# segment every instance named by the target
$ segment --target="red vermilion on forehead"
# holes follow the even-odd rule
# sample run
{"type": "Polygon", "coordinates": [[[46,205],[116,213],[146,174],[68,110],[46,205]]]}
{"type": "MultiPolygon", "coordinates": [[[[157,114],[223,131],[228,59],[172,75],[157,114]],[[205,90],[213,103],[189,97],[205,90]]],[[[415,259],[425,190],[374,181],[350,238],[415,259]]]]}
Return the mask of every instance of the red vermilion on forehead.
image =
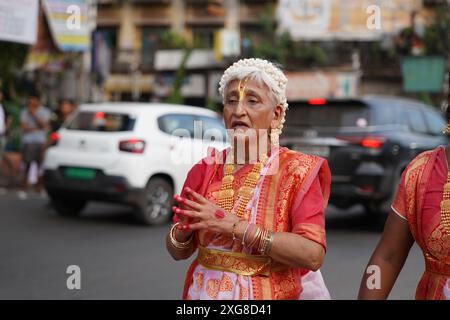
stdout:
{"type": "Polygon", "coordinates": [[[242,79],[240,80],[239,81],[238,87],[239,95],[239,101],[242,101],[245,95],[245,85],[247,81],[247,79],[244,80],[244,83],[242,83],[242,79]]]}
{"type": "Polygon", "coordinates": [[[239,80],[239,87],[238,85],[239,93],[239,101],[242,101],[244,99],[245,91],[245,86],[242,82],[242,80],[239,80]]]}

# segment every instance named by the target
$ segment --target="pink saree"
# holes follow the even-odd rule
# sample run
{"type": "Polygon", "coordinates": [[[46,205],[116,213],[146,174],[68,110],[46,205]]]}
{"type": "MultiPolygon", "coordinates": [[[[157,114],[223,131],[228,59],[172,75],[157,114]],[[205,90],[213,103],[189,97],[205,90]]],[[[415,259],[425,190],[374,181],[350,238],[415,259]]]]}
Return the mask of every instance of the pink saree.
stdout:
{"type": "Polygon", "coordinates": [[[418,285],[416,292],[416,299],[425,300],[431,299],[435,300],[450,299],[450,235],[446,233],[444,227],[441,223],[440,204],[443,193],[443,187],[447,178],[448,166],[444,147],[440,146],[434,150],[422,153],[413,160],[404,171],[392,208],[399,216],[408,221],[411,232],[415,240],[423,251],[426,269],[418,285]]]}
{"type": "MultiPolygon", "coordinates": [[[[269,170],[271,159],[278,157],[278,169],[274,175],[263,175],[257,185],[247,208],[250,222],[277,232],[293,232],[318,243],[326,248],[324,213],[329,198],[331,175],[325,159],[298,153],[282,147],[274,151],[265,170],[269,170]]],[[[200,264],[197,257],[187,272],[183,297],[185,299],[222,299],[244,300],[259,299],[328,299],[329,295],[319,272],[310,272],[309,270],[286,267],[281,270],[271,270],[267,275],[241,275],[233,272],[209,269],[200,264]]],[[[213,152],[209,158],[204,159],[193,167],[188,174],[184,187],[192,188],[213,202],[217,202],[217,196],[223,175],[223,164],[214,163],[210,159],[217,156],[225,160],[227,149],[219,153],[213,152]]],[[[195,246],[236,253],[256,254],[229,237],[208,231],[200,231],[195,234],[195,246]]],[[[252,165],[245,165],[236,172],[233,187],[235,191],[239,189],[252,165]]]]}

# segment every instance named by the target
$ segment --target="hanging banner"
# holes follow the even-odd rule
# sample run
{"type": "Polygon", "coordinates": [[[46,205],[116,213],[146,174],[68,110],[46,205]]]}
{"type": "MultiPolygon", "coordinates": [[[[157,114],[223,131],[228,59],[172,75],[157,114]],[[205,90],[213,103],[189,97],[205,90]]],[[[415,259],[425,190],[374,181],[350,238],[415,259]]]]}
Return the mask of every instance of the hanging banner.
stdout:
{"type": "Polygon", "coordinates": [[[43,0],[44,8],[51,33],[56,44],[61,51],[85,51],[90,49],[90,36],[88,16],[88,7],[87,0],[43,0]]]}
{"type": "Polygon", "coordinates": [[[0,40],[21,43],[28,44],[32,44],[36,43],[37,37],[37,22],[39,9],[38,0],[0,0],[0,40]]]}
{"type": "MultiPolygon", "coordinates": [[[[421,11],[421,0],[379,0],[375,1],[359,0],[280,0],[277,9],[277,18],[279,25],[279,32],[289,32],[294,40],[348,40],[371,41],[379,40],[384,35],[393,33],[410,25],[411,11],[421,11]]],[[[418,19],[417,23],[420,24],[424,22],[418,19]]]]}

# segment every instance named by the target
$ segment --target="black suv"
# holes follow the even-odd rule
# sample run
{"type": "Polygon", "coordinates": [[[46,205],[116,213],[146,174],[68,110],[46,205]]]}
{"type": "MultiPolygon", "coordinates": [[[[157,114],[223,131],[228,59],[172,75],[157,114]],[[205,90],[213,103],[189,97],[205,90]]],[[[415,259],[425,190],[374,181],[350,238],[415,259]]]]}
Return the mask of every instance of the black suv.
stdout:
{"type": "Polygon", "coordinates": [[[439,145],[446,145],[450,140],[441,133],[446,124],[442,114],[432,107],[413,100],[398,97],[378,96],[365,96],[359,99],[349,100],[336,100],[314,99],[307,101],[291,102],[286,115],[286,122],[280,144],[292,149],[305,153],[318,155],[328,160],[332,174],[331,194],[330,203],[340,208],[347,208],[355,204],[362,204],[368,213],[388,213],[402,172],[410,161],[420,152],[434,148],[439,145]]]}

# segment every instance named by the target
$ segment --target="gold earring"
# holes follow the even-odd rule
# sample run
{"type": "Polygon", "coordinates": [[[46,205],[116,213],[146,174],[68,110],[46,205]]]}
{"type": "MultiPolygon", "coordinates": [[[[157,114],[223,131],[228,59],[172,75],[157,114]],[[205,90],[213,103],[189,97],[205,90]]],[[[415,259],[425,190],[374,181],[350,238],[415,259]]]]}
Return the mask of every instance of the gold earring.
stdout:
{"type": "Polygon", "coordinates": [[[271,148],[278,147],[279,145],[279,135],[276,129],[272,129],[270,133],[270,138],[271,148]]]}
{"type": "Polygon", "coordinates": [[[444,134],[450,134],[450,119],[449,122],[448,121],[447,125],[442,132],[444,134]]]}

